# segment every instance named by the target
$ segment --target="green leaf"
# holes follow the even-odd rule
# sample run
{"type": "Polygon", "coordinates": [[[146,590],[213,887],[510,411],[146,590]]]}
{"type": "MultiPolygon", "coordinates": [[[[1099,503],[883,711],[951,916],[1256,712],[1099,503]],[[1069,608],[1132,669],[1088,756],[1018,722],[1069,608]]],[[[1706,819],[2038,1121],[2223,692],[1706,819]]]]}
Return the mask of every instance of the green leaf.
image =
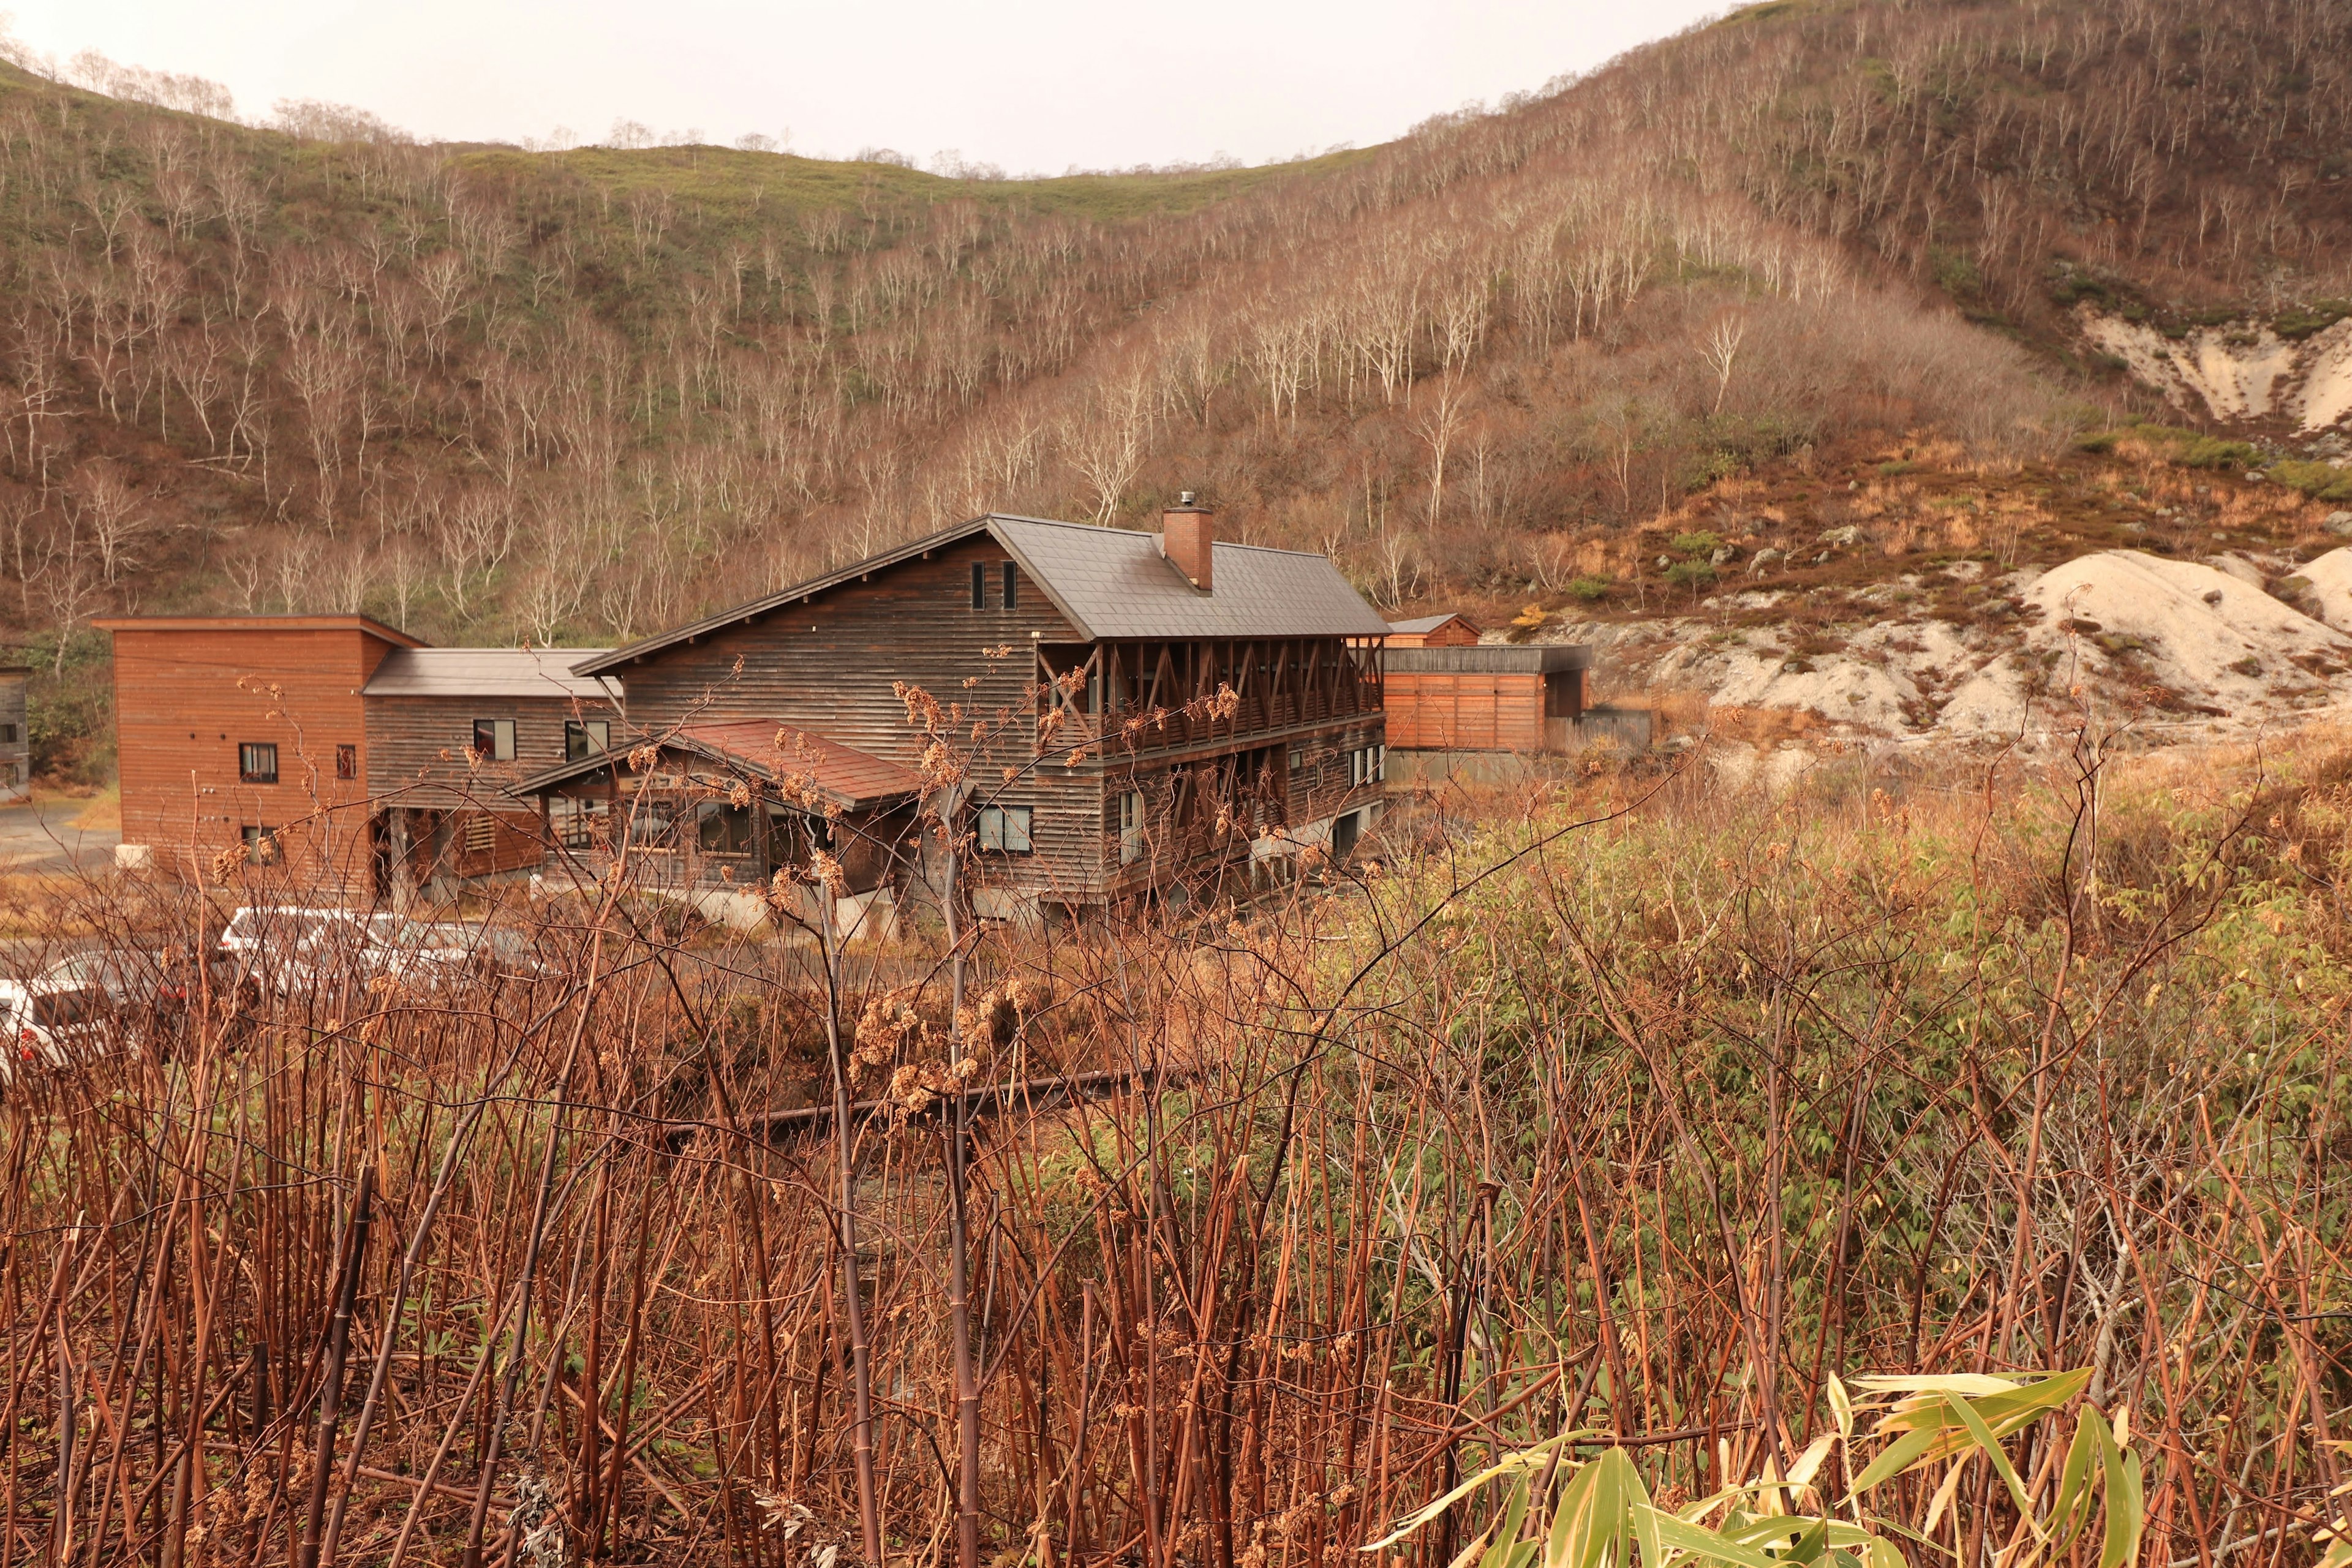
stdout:
{"type": "Polygon", "coordinates": [[[1906,1471],[1925,1458],[1942,1435],[1939,1427],[1925,1427],[1906,1433],[1877,1456],[1853,1482],[1848,1497],[1857,1496],[1906,1471]]]}
{"type": "Polygon", "coordinates": [[[2007,1487],[2021,1517],[2028,1521],[2038,1538],[2042,1532],[2036,1521],[2030,1496],[1996,1436],[1968,1400],[1948,1396],[1947,1402],[1989,1459],[2007,1487]]]}
{"type": "Polygon", "coordinates": [[[1510,1454],[1399,1521],[1390,1534],[1358,1550],[1368,1553],[1381,1551],[1440,1517],[1456,1502],[1496,1481],[1526,1471],[1560,1446],[1594,1436],[1587,1429],[1561,1433],[1530,1448],[1510,1454]]]}
{"type": "Polygon", "coordinates": [[[1493,1533],[1493,1542],[1480,1559],[1481,1568],[1509,1568],[1518,1540],[1519,1529],[1528,1503],[1530,1479],[1523,1474],[1511,1489],[1499,1526],[1493,1533]]]}
{"type": "Polygon", "coordinates": [[[1734,1564],[1740,1568],[1778,1568],[1777,1561],[1757,1548],[1730,1540],[1721,1533],[1654,1508],[1644,1508],[1645,1525],[1667,1549],[1706,1562],[1734,1564]]]}
{"type": "Polygon", "coordinates": [[[2110,1435],[2105,1435],[2103,1422],[2101,1431],[2105,1439],[2100,1458],[2105,1473],[2105,1497],[2106,1525],[2100,1568],[2123,1568],[2137,1559],[2146,1521],[2140,1462],[2137,1454],[2116,1448],[2110,1435]]]}
{"type": "Polygon", "coordinates": [[[1811,1564],[1820,1561],[1826,1544],[1829,1521],[1824,1517],[1805,1531],[1781,1561],[1793,1564],[1811,1564]]]}
{"type": "Polygon", "coordinates": [[[2063,1552],[2070,1547],[2090,1518],[2089,1478],[2098,1455],[2090,1424],[2101,1420],[2096,1411],[2086,1408],[2078,1423],[2063,1466],[2059,1487],[2052,1506],[2048,1523],[2053,1552],[2063,1552]]]}

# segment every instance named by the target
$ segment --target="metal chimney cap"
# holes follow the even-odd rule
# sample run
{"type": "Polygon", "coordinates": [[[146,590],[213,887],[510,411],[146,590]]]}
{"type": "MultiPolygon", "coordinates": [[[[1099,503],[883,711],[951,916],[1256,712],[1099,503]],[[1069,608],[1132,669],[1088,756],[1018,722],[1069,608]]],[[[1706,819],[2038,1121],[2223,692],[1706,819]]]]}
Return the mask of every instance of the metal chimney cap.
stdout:
{"type": "Polygon", "coordinates": [[[1178,504],[1182,507],[1191,507],[1196,505],[1196,495],[1194,491],[1187,489],[1180,491],[1178,504]]]}

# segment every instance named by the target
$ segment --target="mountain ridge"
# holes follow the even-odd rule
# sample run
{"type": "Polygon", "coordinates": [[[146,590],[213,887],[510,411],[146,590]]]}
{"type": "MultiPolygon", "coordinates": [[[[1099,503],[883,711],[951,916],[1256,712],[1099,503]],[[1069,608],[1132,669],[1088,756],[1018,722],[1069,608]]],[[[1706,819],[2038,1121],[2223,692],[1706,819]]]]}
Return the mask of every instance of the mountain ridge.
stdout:
{"type": "Polygon", "coordinates": [[[1217,499],[1237,535],[1328,551],[1382,605],[1449,596],[1499,603],[1550,578],[1548,561],[1594,531],[1620,541],[1730,477],[1790,464],[1853,464],[1909,434],[1954,439],[1968,464],[2016,465],[2162,406],[2085,341],[2072,312],[2087,300],[2167,331],[2223,308],[2278,320],[2347,295],[2346,18],[2299,0],[2128,6],[1786,0],[1673,37],[1495,111],[1435,116],[1400,142],[1269,168],[997,182],[719,149],[525,151],[298,138],[115,100],[15,71],[0,81],[0,267],[16,304],[0,328],[0,574],[15,579],[19,638],[58,660],[100,608],[363,608],[439,640],[604,639],[667,624],[954,519],[993,509],[1133,522],[1181,487],[1217,499]]]}

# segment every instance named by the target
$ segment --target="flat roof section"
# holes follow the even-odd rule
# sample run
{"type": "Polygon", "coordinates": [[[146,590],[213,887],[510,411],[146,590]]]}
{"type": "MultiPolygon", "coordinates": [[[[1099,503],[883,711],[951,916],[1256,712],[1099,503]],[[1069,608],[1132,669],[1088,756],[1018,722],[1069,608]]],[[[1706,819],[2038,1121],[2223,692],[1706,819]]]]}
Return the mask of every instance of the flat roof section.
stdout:
{"type": "Polygon", "coordinates": [[[89,623],[96,628],[111,632],[172,632],[359,631],[406,649],[427,647],[422,640],[362,615],[239,615],[101,617],[89,623]]]}
{"type": "Polygon", "coordinates": [[[1391,673],[1429,673],[1550,674],[1592,668],[1592,652],[1590,645],[1554,644],[1550,645],[1483,645],[1473,647],[1390,648],[1383,655],[1383,668],[1391,673]]]}

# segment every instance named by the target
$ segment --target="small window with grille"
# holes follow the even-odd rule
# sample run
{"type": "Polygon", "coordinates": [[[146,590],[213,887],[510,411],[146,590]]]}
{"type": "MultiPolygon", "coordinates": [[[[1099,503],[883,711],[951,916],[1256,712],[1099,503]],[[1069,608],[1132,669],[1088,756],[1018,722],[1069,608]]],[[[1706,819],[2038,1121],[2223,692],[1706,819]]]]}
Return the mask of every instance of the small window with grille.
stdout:
{"type": "Polygon", "coordinates": [[[278,782],[278,749],[276,743],[245,742],[238,746],[240,782],[251,784],[273,784],[278,782]]]}

